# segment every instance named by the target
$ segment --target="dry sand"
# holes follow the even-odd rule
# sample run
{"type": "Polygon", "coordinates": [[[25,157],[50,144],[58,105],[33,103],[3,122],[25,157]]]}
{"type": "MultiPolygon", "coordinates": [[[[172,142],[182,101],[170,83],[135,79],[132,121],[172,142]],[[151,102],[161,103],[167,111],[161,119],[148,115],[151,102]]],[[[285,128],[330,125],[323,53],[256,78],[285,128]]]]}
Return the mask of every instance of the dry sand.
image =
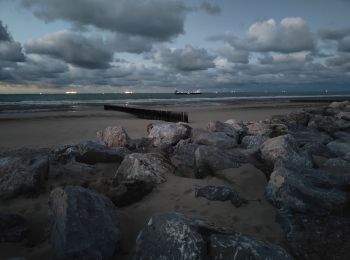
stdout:
{"type": "MultiPolygon", "coordinates": [[[[129,259],[133,252],[136,236],[152,215],[163,212],[176,211],[191,216],[202,218],[218,226],[224,226],[243,233],[255,238],[285,246],[285,240],[284,235],[280,227],[275,221],[276,210],[264,198],[264,189],[266,182],[264,174],[250,164],[246,164],[237,169],[228,169],[218,173],[219,178],[194,179],[184,178],[169,174],[166,182],[160,185],[140,201],[126,207],[122,207],[119,211],[122,234],[122,254],[115,259],[129,259]],[[252,201],[237,209],[229,202],[209,201],[203,198],[194,198],[194,186],[208,184],[230,185],[244,197],[252,201]]],[[[95,111],[82,111],[74,113],[62,112],[39,113],[27,115],[2,115],[0,121],[0,149],[12,149],[20,147],[47,147],[59,144],[72,143],[95,139],[95,131],[110,125],[122,125],[128,132],[132,138],[144,136],[147,124],[154,120],[138,119],[131,115],[118,112],[95,111]]],[[[113,176],[119,164],[97,164],[97,171],[93,174],[66,176],[57,179],[53,178],[49,180],[47,192],[38,197],[30,198],[21,197],[0,203],[0,211],[20,214],[28,220],[30,225],[30,236],[28,240],[22,243],[0,243],[0,259],[23,256],[29,260],[33,259],[51,259],[51,248],[47,241],[48,237],[48,207],[47,202],[50,190],[55,187],[64,184],[80,184],[90,180],[113,176]]],[[[246,120],[260,120],[272,115],[290,112],[305,106],[305,104],[292,105],[282,104],[265,105],[253,107],[214,106],[204,107],[185,107],[189,114],[190,124],[195,127],[204,127],[208,121],[215,120],[224,121],[231,118],[246,120]]],[[[181,110],[181,107],[173,107],[174,110],[181,110]]]]}

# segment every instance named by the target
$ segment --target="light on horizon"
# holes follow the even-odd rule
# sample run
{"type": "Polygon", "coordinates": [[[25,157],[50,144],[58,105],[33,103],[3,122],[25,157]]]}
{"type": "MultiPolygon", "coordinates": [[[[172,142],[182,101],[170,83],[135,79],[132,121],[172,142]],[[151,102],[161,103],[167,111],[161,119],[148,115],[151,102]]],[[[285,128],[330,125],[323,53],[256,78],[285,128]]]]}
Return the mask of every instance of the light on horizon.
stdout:
{"type": "Polygon", "coordinates": [[[77,94],[77,91],[66,91],[65,94],[77,94]]]}

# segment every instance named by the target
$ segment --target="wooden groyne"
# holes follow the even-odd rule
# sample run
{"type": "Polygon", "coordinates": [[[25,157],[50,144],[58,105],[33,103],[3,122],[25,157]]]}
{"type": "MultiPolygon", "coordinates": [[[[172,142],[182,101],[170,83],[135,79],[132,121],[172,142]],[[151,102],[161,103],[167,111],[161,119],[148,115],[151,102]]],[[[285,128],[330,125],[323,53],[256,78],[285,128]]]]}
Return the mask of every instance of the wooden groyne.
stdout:
{"type": "Polygon", "coordinates": [[[188,123],[188,116],[187,112],[178,112],[162,110],[158,110],[146,109],[131,107],[124,106],[108,105],[104,105],[104,110],[111,110],[129,113],[135,115],[140,118],[147,119],[160,120],[172,122],[184,122],[188,123]]]}

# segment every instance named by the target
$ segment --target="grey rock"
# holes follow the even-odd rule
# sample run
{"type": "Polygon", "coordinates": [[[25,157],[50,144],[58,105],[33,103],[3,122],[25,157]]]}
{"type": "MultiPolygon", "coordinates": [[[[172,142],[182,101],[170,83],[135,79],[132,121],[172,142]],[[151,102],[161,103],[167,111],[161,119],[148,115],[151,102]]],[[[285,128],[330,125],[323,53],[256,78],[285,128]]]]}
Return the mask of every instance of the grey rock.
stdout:
{"type": "Polygon", "coordinates": [[[104,163],[116,163],[122,161],[126,154],[131,153],[124,147],[110,148],[110,147],[94,142],[89,141],[85,143],[77,146],[77,153],[75,156],[76,161],[89,164],[104,163]]]}
{"type": "Polygon", "coordinates": [[[327,158],[336,157],[336,154],[335,154],[325,145],[321,143],[315,142],[313,143],[308,143],[303,146],[302,149],[304,151],[310,155],[314,155],[326,157],[327,158]]]}
{"type": "Polygon", "coordinates": [[[24,218],[19,215],[15,214],[4,213],[0,213],[0,242],[20,242],[26,238],[29,232],[29,227],[28,223],[24,218]]]}
{"type": "Polygon", "coordinates": [[[233,150],[224,150],[217,147],[211,146],[199,146],[195,152],[196,163],[197,169],[198,177],[203,177],[209,175],[215,174],[215,171],[221,170],[229,168],[237,168],[248,161],[246,156],[241,153],[241,152],[233,150]]]}
{"type": "Polygon", "coordinates": [[[258,135],[254,136],[247,136],[243,137],[241,144],[242,146],[243,147],[247,149],[258,149],[262,143],[263,143],[270,138],[266,137],[268,136],[262,136],[258,135]]]}
{"type": "Polygon", "coordinates": [[[332,102],[331,105],[330,103],[328,107],[331,108],[340,110],[344,109],[348,104],[349,106],[349,101],[343,101],[341,102],[332,102]]]}
{"type": "Polygon", "coordinates": [[[311,117],[310,114],[304,111],[300,111],[302,112],[294,112],[284,115],[275,115],[271,117],[271,122],[274,123],[283,124],[288,126],[293,125],[299,125],[306,126],[308,123],[311,117]]]}
{"type": "Polygon", "coordinates": [[[192,129],[191,138],[192,142],[195,143],[199,145],[206,145],[217,146],[224,149],[228,148],[232,148],[236,146],[237,146],[237,140],[226,135],[225,133],[221,132],[212,132],[201,129],[192,129]]]}
{"type": "Polygon", "coordinates": [[[183,123],[152,123],[147,126],[148,138],[152,140],[152,142],[153,146],[158,147],[166,146],[170,145],[174,145],[182,139],[186,139],[190,137],[191,129],[192,128],[188,125],[183,123]]]}
{"type": "Polygon", "coordinates": [[[222,132],[238,141],[239,137],[239,132],[235,130],[235,128],[229,124],[218,121],[214,121],[216,122],[209,122],[207,125],[207,130],[211,131],[212,132],[222,132]]]}
{"type": "Polygon", "coordinates": [[[29,154],[25,155],[21,155],[12,157],[4,157],[0,158],[0,197],[7,198],[11,198],[21,194],[34,193],[40,193],[44,188],[45,183],[47,179],[49,168],[49,158],[47,155],[37,154],[29,154]]]}
{"type": "Polygon", "coordinates": [[[282,124],[269,124],[261,122],[251,122],[246,125],[247,129],[247,135],[256,135],[272,137],[276,137],[282,135],[284,135],[288,133],[288,128],[286,125],[282,124]]]}
{"type": "Polygon", "coordinates": [[[307,129],[293,131],[289,131],[289,134],[294,137],[296,141],[298,146],[303,146],[308,143],[317,143],[326,144],[332,141],[333,140],[328,134],[309,129],[305,128],[307,129]]]}
{"type": "Polygon", "coordinates": [[[260,148],[261,158],[267,165],[268,167],[273,168],[273,165],[279,160],[288,160],[301,167],[310,167],[314,166],[307,154],[301,154],[295,139],[290,135],[285,135],[283,136],[276,137],[268,140],[263,143],[260,148]]]}
{"type": "Polygon", "coordinates": [[[198,219],[190,219],[178,213],[166,213],[159,215],[153,216],[148,223],[139,234],[136,243],[136,250],[135,259],[139,260],[144,259],[182,259],[186,260],[205,259],[237,259],[241,260],[250,259],[289,259],[293,259],[282,248],[265,242],[255,240],[238,233],[225,231],[225,233],[213,227],[198,219]]]}
{"type": "Polygon", "coordinates": [[[183,164],[189,167],[195,167],[195,151],[198,147],[198,145],[194,143],[193,142],[192,144],[190,139],[186,139],[188,140],[182,140],[179,142],[177,144],[174,148],[173,153],[171,157],[172,161],[174,160],[178,161],[178,164],[183,164]]]}
{"type": "Polygon", "coordinates": [[[328,159],[324,164],[324,166],[331,167],[341,168],[345,170],[350,171],[350,162],[347,161],[340,158],[330,158],[332,159],[328,159]]]}
{"type": "Polygon", "coordinates": [[[309,121],[308,126],[310,128],[316,129],[317,130],[326,132],[330,134],[332,134],[337,131],[346,130],[350,128],[350,122],[346,121],[342,119],[337,119],[331,116],[324,116],[316,115],[309,121]]]}
{"type": "Polygon", "coordinates": [[[210,237],[210,259],[221,260],[229,259],[246,260],[260,260],[264,259],[275,260],[291,260],[293,259],[285,250],[280,247],[267,242],[256,240],[243,235],[238,233],[230,235],[220,234],[212,234],[210,237]]]}
{"type": "Polygon", "coordinates": [[[242,138],[245,134],[246,136],[247,128],[242,120],[230,119],[226,121],[223,123],[230,125],[242,138]]]}
{"type": "Polygon", "coordinates": [[[50,233],[50,242],[52,246],[55,259],[110,259],[118,250],[118,246],[121,236],[118,226],[118,222],[116,218],[116,209],[111,201],[106,197],[102,195],[81,187],[67,186],[64,188],[57,188],[51,192],[49,199],[50,233]]]}
{"type": "Polygon", "coordinates": [[[230,200],[233,205],[237,208],[241,206],[246,203],[247,203],[247,200],[241,197],[238,192],[234,190],[231,188],[224,186],[217,186],[209,185],[207,186],[196,186],[195,189],[195,197],[203,197],[209,200],[218,201],[225,201],[230,200]]]}
{"type": "Polygon", "coordinates": [[[281,225],[286,234],[287,241],[290,248],[296,259],[315,260],[326,260],[330,259],[337,260],[345,260],[349,258],[350,243],[349,239],[350,233],[350,217],[341,217],[327,214],[322,216],[296,213],[291,214],[287,212],[280,212],[278,215],[277,220],[281,225]]]}
{"type": "Polygon", "coordinates": [[[174,173],[174,166],[169,163],[162,155],[153,153],[144,154],[140,153],[134,153],[126,156],[119,167],[114,177],[113,176],[114,183],[129,182],[127,183],[138,182],[140,181],[154,184],[158,184],[162,183],[166,181],[166,173],[174,173]]]}
{"type": "Polygon", "coordinates": [[[348,153],[350,152],[350,140],[341,139],[337,139],[327,144],[327,148],[334,154],[339,157],[343,156],[348,153]]]}
{"type": "Polygon", "coordinates": [[[266,187],[265,194],[268,199],[275,207],[293,212],[301,212],[314,214],[318,214],[332,212],[342,212],[346,209],[348,201],[346,192],[339,189],[343,184],[342,180],[321,170],[299,167],[290,162],[281,162],[276,165],[275,169],[272,173],[269,181],[266,187]]]}
{"type": "Polygon", "coordinates": [[[346,153],[343,157],[344,160],[350,163],[350,152],[346,153]]]}
{"type": "Polygon", "coordinates": [[[129,136],[128,135],[124,129],[120,126],[110,126],[96,132],[97,138],[106,144],[107,146],[112,147],[118,147],[127,145],[130,140],[129,136]]]}

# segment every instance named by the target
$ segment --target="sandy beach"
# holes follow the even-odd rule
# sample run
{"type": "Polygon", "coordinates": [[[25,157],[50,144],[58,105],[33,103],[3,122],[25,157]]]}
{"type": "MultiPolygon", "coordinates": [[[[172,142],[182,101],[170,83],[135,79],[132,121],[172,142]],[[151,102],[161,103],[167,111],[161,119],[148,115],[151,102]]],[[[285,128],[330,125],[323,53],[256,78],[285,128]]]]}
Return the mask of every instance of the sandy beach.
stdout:
{"type": "MultiPolygon", "coordinates": [[[[146,126],[156,120],[150,120],[140,119],[131,114],[114,111],[103,111],[103,105],[98,106],[92,106],[80,111],[60,111],[28,113],[4,113],[0,114],[0,150],[27,147],[36,148],[51,147],[55,145],[72,144],[90,140],[95,140],[97,131],[108,126],[118,125],[123,127],[132,138],[138,138],[146,135],[146,126]]],[[[205,127],[209,121],[225,121],[229,119],[237,119],[247,121],[254,121],[263,120],[273,115],[280,114],[286,114],[307,107],[323,106],[326,103],[302,103],[270,102],[264,103],[248,102],[245,104],[231,104],[223,103],[192,105],[170,105],[164,106],[156,104],[152,105],[147,105],[146,108],[159,109],[174,111],[186,111],[189,115],[189,124],[193,127],[205,127]]]]}

